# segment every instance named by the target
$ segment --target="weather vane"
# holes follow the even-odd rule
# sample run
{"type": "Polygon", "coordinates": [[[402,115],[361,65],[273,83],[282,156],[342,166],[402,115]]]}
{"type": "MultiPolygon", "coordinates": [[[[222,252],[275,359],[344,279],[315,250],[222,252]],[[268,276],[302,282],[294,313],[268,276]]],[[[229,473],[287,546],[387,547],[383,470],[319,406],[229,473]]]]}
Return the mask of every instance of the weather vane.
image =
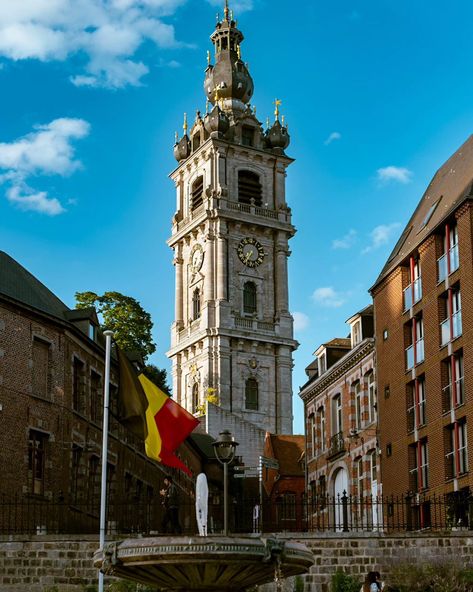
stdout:
{"type": "Polygon", "coordinates": [[[279,117],[279,108],[282,103],[282,101],[278,99],[275,99],[274,103],[275,105],[275,110],[274,114],[277,121],[279,117]]]}
{"type": "Polygon", "coordinates": [[[184,134],[187,134],[188,127],[187,120],[187,113],[184,113],[184,121],[183,126],[184,134]]]}

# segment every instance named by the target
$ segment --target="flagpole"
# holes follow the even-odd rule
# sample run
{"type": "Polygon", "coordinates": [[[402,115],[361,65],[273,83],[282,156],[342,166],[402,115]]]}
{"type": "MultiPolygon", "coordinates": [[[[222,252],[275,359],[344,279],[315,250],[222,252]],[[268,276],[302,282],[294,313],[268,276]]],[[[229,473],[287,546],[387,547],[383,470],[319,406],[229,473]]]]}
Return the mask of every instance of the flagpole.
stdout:
{"type": "MultiPolygon", "coordinates": [[[[103,550],[105,542],[106,526],[106,508],[107,486],[107,471],[108,449],[109,404],[110,380],[110,370],[111,344],[113,335],[113,331],[105,330],[104,334],[106,338],[105,365],[104,392],[103,423],[102,456],[101,491],[100,518],[100,537],[99,541],[100,549],[103,550]]],[[[104,592],[104,574],[99,570],[99,583],[98,592],[104,592]]]]}

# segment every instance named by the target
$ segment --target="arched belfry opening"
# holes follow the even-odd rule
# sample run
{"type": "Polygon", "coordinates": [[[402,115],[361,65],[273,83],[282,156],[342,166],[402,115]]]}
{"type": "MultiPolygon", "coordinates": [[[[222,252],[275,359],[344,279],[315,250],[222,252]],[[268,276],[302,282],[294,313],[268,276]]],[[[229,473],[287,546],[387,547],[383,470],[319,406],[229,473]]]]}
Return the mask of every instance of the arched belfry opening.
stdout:
{"type": "Polygon", "coordinates": [[[238,173],[238,199],[239,203],[248,204],[254,203],[255,206],[262,207],[262,187],[259,176],[258,174],[248,170],[240,170],[238,173]]]}
{"type": "Polygon", "coordinates": [[[203,204],[203,176],[199,176],[192,184],[191,197],[191,210],[194,211],[203,204]]]}

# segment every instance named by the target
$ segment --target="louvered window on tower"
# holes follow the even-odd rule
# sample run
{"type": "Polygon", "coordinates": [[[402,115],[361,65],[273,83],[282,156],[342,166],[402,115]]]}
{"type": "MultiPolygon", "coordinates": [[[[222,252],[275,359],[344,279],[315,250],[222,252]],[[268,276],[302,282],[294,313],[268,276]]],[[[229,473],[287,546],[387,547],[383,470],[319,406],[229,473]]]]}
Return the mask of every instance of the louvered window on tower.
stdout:
{"type": "Polygon", "coordinates": [[[244,308],[243,306],[244,313],[253,314],[257,312],[257,300],[256,287],[253,282],[245,282],[243,292],[244,308]]]}
{"type": "Polygon", "coordinates": [[[254,199],[254,205],[261,207],[262,203],[262,188],[259,177],[257,174],[247,170],[243,170],[238,172],[238,199],[239,203],[247,204],[251,204],[254,199]]]}
{"type": "Polygon", "coordinates": [[[194,211],[203,204],[203,176],[199,176],[194,182],[192,186],[191,203],[191,210],[194,211]]]}
{"type": "Polygon", "coordinates": [[[245,406],[247,410],[258,410],[259,406],[258,397],[258,382],[254,378],[250,378],[246,380],[245,391],[245,406]]]}
{"type": "Polygon", "coordinates": [[[193,313],[193,320],[198,320],[196,319],[200,318],[201,312],[201,310],[200,291],[198,288],[194,290],[193,295],[192,303],[193,313]]]}

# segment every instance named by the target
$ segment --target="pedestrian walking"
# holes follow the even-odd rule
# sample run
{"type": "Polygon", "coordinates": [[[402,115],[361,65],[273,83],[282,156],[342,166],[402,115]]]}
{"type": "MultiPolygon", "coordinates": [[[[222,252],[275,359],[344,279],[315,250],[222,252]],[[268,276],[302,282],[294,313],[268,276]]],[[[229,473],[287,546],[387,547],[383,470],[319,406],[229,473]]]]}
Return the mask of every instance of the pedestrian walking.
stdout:
{"type": "Polygon", "coordinates": [[[172,534],[181,534],[182,530],[179,521],[179,497],[176,485],[174,484],[171,476],[166,476],[164,480],[164,487],[160,492],[162,498],[162,504],[164,508],[164,514],[162,522],[162,533],[169,533],[168,528],[172,534]]]}

